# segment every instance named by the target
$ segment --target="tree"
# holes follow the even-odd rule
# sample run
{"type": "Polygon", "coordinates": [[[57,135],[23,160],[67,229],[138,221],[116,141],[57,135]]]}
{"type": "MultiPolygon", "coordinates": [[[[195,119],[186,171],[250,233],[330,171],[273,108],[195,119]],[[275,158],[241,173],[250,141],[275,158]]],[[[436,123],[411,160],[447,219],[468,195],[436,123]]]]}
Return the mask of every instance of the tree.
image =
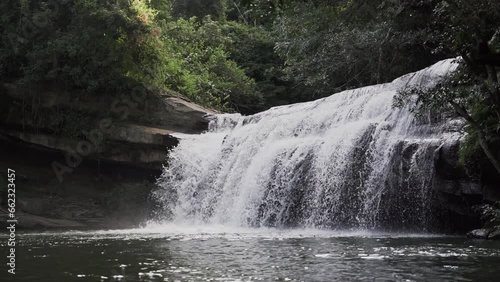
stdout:
{"type": "Polygon", "coordinates": [[[434,1],[402,1],[337,1],[307,1],[297,3],[285,9],[275,25],[278,36],[277,51],[286,61],[285,71],[289,77],[294,77],[315,89],[315,97],[325,96],[340,90],[389,81],[403,74],[420,69],[443,57],[442,53],[430,53],[434,48],[432,38],[427,37],[432,24],[431,15],[434,1]]]}
{"type": "Polygon", "coordinates": [[[158,27],[155,22],[155,12],[143,0],[128,1],[124,0],[112,1],[79,0],[70,2],[38,1],[19,1],[23,3],[28,3],[26,7],[20,6],[6,13],[11,20],[3,22],[4,39],[15,38],[15,40],[3,40],[1,47],[3,55],[1,65],[9,67],[3,71],[5,75],[20,83],[54,83],[69,88],[80,88],[88,92],[118,90],[128,86],[131,81],[157,86],[161,83],[159,75],[163,67],[162,46],[158,27]],[[30,32],[26,32],[25,27],[29,27],[30,32]]]}
{"type": "Polygon", "coordinates": [[[0,47],[0,73],[4,79],[21,84],[50,84],[59,88],[84,90],[91,95],[118,95],[139,85],[144,86],[154,93],[175,91],[205,106],[228,111],[238,110],[251,112],[262,108],[262,98],[253,81],[237,63],[229,58],[230,39],[220,31],[226,21],[214,21],[209,18],[197,19],[174,18],[170,12],[173,3],[163,0],[105,0],[80,0],[61,2],[47,1],[7,1],[0,4],[3,13],[0,19],[3,35],[0,47]],[[32,26],[32,31],[28,37],[25,26],[32,26]]]}
{"type": "Polygon", "coordinates": [[[215,20],[219,20],[223,21],[225,18],[227,7],[227,0],[173,0],[172,6],[173,14],[179,16],[186,18],[195,17],[202,20],[205,16],[209,16],[215,20]]]}
{"type": "Polygon", "coordinates": [[[229,17],[234,20],[238,20],[248,25],[259,26],[265,26],[267,27],[271,25],[275,19],[280,13],[282,9],[285,5],[285,3],[292,4],[290,3],[294,1],[274,0],[229,0],[228,5],[229,17]]]}
{"type": "Polygon", "coordinates": [[[434,10],[434,23],[442,28],[438,32],[434,29],[434,34],[440,44],[436,47],[441,50],[448,50],[453,53],[462,55],[461,65],[455,76],[432,89],[426,90],[409,89],[401,93],[394,104],[399,105],[407,104],[414,94],[417,98],[417,102],[414,106],[415,110],[420,111],[428,109],[435,109],[440,110],[449,109],[453,110],[466,121],[468,134],[465,144],[461,149],[465,159],[470,158],[480,149],[498,173],[500,173],[500,92],[498,80],[498,64],[496,60],[500,55],[496,50],[500,47],[499,41],[500,33],[500,3],[494,1],[480,0],[473,3],[461,0],[441,1],[434,10]]]}

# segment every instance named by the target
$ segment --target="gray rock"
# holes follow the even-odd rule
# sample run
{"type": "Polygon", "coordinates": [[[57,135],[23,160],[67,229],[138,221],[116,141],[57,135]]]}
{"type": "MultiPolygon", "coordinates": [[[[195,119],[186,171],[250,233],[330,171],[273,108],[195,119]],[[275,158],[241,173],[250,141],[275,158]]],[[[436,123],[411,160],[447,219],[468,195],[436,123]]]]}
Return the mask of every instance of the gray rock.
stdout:
{"type": "Polygon", "coordinates": [[[467,237],[474,239],[488,239],[491,232],[491,229],[476,229],[467,233],[467,237]]]}
{"type": "Polygon", "coordinates": [[[496,230],[489,233],[488,238],[488,239],[493,240],[500,240],[500,229],[498,230],[496,230]]]}
{"type": "MultiPolygon", "coordinates": [[[[166,149],[170,149],[178,145],[178,139],[173,134],[180,133],[194,134],[203,132],[208,129],[208,121],[204,116],[216,113],[180,97],[176,97],[174,92],[154,96],[127,107],[123,103],[119,103],[120,107],[125,108],[128,114],[117,117],[111,110],[120,100],[112,95],[79,95],[78,89],[71,92],[39,86],[29,91],[12,84],[0,83],[0,88],[6,89],[0,95],[0,99],[11,99],[8,110],[0,111],[0,119],[6,126],[0,133],[0,137],[12,143],[20,144],[24,147],[33,146],[41,150],[47,149],[56,154],[51,159],[57,159],[56,155],[71,155],[76,151],[86,161],[100,161],[125,164],[134,167],[151,169],[155,171],[161,171],[162,165],[166,160],[166,149]],[[81,135],[61,134],[47,134],[54,129],[64,125],[64,118],[53,115],[53,109],[56,105],[68,118],[71,112],[77,118],[84,116],[85,120],[76,131],[81,131],[81,135]],[[34,100],[32,96],[40,99],[39,113],[43,118],[37,119],[31,116],[23,116],[23,111],[20,107],[26,101],[34,100]]],[[[131,93],[122,94],[131,99],[131,93]]]]}

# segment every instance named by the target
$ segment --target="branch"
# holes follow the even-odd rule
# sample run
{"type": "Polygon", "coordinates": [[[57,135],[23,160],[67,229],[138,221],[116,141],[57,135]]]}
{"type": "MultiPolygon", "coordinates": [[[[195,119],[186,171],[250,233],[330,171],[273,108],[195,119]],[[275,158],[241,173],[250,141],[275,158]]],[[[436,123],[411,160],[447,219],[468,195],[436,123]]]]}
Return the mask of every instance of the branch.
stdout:
{"type": "Polygon", "coordinates": [[[241,13],[241,11],[235,1],[231,1],[233,2],[233,4],[237,10],[243,20],[246,25],[248,25],[248,23],[246,19],[244,14],[241,13]]]}
{"type": "Polygon", "coordinates": [[[480,127],[480,126],[468,113],[464,108],[457,103],[451,100],[447,100],[453,107],[457,113],[465,119],[472,126],[476,129],[477,134],[479,143],[484,152],[488,159],[497,171],[500,174],[500,163],[495,155],[488,145],[484,131],[480,127]]]}
{"type": "Polygon", "coordinates": [[[470,116],[466,109],[457,103],[452,100],[448,100],[448,102],[460,116],[461,116],[474,127],[477,129],[480,129],[479,125],[472,116],[470,116]]]}

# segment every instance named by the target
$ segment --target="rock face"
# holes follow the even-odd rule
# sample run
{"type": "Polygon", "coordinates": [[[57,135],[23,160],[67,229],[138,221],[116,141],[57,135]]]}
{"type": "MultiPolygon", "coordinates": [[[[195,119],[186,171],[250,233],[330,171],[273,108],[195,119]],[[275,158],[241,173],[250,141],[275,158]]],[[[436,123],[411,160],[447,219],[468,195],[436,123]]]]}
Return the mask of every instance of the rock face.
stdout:
{"type": "MultiPolygon", "coordinates": [[[[494,183],[500,183],[500,179],[496,176],[494,172],[473,178],[469,176],[462,166],[459,163],[459,152],[460,142],[449,142],[435,150],[436,181],[434,186],[438,193],[438,199],[437,203],[443,211],[443,218],[453,226],[452,229],[462,233],[475,228],[479,228],[482,224],[480,220],[478,212],[473,209],[474,206],[487,202],[495,202],[500,200],[500,187],[494,183]]],[[[478,229],[482,232],[475,230],[469,235],[475,238],[484,233],[484,229],[478,229]]]]}
{"type": "Polygon", "coordinates": [[[64,91],[36,90],[27,91],[5,83],[0,98],[2,106],[0,114],[0,133],[3,139],[17,140],[68,154],[76,152],[86,159],[117,162],[138,166],[160,169],[166,155],[165,148],[171,148],[177,144],[177,139],[171,134],[180,133],[199,133],[207,129],[208,123],[204,116],[213,112],[183,99],[168,95],[156,96],[133,101],[134,95],[122,95],[118,98],[89,96],[78,92],[72,93],[64,91]]]}
{"type": "MultiPolygon", "coordinates": [[[[4,83],[0,88],[0,183],[5,182],[7,167],[16,170],[17,201],[22,217],[19,226],[27,228],[52,228],[100,226],[105,222],[114,226],[134,223],[147,216],[147,197],[166,160],[168,150],[178,144],[177,133],[200,133],[207,129],[208,123],[204,116],[213,112],[174,95],[165,94],[158,96],[139,95],[139,91],[117,95],[92,96],[78,91],[67,91],[44,86],[32,86],[28,89],[4,83]],[[136,209],[135,213],[127,210],[136,209]]],[[[1,200],[6,198],[3,191],[0,196],[1,207],[6,205],[1,200]]],[[[5,213],[0,210],[0,217],[5,213]]]]}

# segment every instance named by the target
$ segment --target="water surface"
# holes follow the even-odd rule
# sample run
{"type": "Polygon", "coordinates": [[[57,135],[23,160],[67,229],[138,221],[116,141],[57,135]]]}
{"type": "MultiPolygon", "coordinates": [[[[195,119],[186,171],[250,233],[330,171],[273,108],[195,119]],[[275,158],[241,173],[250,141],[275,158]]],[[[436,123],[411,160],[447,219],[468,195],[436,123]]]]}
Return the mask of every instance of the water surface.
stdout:
{"type": "MultiPolygon", "coordinates": [[[[46,233],[20,233],[15,277],[5,272],[0,275],[10,281],[210,281],[497,281],[500,276],[500,242],[478,241],[457,237],[402,234],[378,234],[362,232],[341,232],[310,230],[242,229],[230,229],[222,227],[181,227],[169,225],[154,228],[111,231],[46,233]]],[[[2,249],[5,250],[5,240],[2,236],[2,249]]]]}

